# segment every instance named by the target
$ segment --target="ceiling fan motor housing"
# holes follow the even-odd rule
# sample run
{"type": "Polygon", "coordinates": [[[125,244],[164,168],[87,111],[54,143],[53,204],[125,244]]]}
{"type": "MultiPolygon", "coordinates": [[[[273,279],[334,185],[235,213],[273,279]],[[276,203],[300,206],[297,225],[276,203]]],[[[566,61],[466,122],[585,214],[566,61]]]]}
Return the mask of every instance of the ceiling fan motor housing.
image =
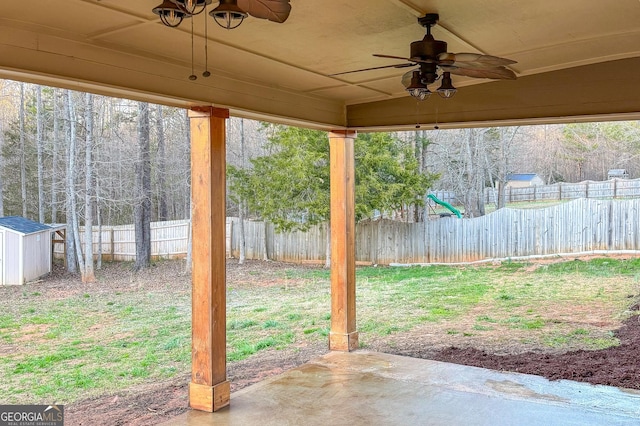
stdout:
{"type": "Polygon", "coordinates": [[[415,60],[430,60],[437,61],[439,55],[447,51],[447,43],[443,41],[434,39],[432,35],[426,35],[423,40],[417,41],[411,43],[411,54],[410,59],[415,60]]]}

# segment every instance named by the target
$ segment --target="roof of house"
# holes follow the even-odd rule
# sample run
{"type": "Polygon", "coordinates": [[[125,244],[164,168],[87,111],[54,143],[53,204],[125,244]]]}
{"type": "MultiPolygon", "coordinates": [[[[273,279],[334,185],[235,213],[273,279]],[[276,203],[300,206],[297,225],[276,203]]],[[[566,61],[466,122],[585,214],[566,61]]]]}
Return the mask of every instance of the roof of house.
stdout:
{"type": "Polygon", "coordinates": [[[608,172],[608,174],[627,174],[627,170],[625,169],[610,169],[608,172]]]}
{"type": "Polygon", "coordinates": [[[513,173],[507,175],[507,180],[510,181],[530,181],[534,179],[536,177],[538,177],[538,175],[534,173],[513,173]]]}
{"type": "Polygon", "coordinates": [[[6,217],[0,217],[0,226],[23,234],[29,234],[51,229],[51,227],[47,225],[18,216],[10,216],[6,217]]]}

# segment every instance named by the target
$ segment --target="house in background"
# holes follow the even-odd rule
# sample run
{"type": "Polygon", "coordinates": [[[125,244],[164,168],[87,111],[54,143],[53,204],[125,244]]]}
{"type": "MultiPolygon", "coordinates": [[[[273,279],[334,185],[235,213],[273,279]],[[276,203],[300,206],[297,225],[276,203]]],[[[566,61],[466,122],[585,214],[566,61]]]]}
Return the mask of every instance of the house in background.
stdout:
{"type": "Polygon", "coordinates": [[[622,179],[627,179],[629,178],[629,174],[626,169],[609,169],[607,179],[610,180],[615,178],[622,179]]]}
{"type": "Polygon", "coordinates": [[[0,217],[0,285],[21,285],[27,282],[35,280],[50,273],[52,269],[52,245],[51,241],[53,228],[47,225],[17,216],[0,217]]]}
{"type": "Polygon", "coordinates": [[[512,188],[527,187],[541,185],[545,184],[544,180],[538,175],[534,173],[512,173],[507,175],[507,180],[506,187],[514,187],[512,188]]]}

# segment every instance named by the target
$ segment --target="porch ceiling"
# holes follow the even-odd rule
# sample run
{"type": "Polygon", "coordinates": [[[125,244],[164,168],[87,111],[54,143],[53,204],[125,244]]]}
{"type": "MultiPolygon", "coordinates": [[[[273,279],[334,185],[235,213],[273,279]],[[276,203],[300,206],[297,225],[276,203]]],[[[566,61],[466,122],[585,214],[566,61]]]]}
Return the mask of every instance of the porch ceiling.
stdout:
{"type": "MultiPolygon", "coordinates": [[[[438,122],[441,127],[471,126],[497,122],[504,124],[638,118],[640,110],[640,0],[540,0],[529,2],[498,0],[291,0],[292,11],[288,21],[282,25],[249,17],[238,29],[227,31],[216,26],[210,18],[208,29],[209,78],[200,77],[194,82],[187,78],[191,73],[191,22],[187,19],[177,30],[163,26],[151,11],[161,0],[34,0],[30,2],[0,2],[0,77],[35,82],[179,106],[212,105],[230,109],[233,115],[283,122],[325,129],[401,129],[438,122]],[[435,37],[448,42],[450,52],[479,52],[518,60],[512,68],[520,77],[514,81],[491,81],[454,76],[454,83],[461,91],[447,102],[436,97],[418,104],[405,93],[399,79],[408,69],[388,69],[331,77],[333,73],[391,64],[397,61],[372,57],[372,53],[407,56],[410,42],[421,39],[424,33],[415,18],[429,12],[440,13],[440,24],[434,30],[435,37]]],[[[204,69],[204,14],[194,19],[195,69],[199,76],[204,69]]]]}

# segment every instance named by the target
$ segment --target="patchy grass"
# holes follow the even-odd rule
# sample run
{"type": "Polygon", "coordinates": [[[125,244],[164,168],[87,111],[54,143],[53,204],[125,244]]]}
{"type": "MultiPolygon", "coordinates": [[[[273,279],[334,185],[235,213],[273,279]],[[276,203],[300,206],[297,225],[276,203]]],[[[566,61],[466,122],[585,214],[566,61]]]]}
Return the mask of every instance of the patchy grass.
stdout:
{"type": "MultiPolygon", "coordinates": [[[[640,260],[595,259],[551,264],[505,262],[498,267],[489,265],[460,267],[435,266],[402,268],[370,267],[357,269],[358,330],[363,347],[385,339],[393,346],[393,338],[407,334],[419,339],[425,329],[440,339],[508,339],[555,350],[576,348],[599,349],[619,344],[612,333],[640,293],[640,260]]],[[[188,277],[167,277],[168,286],[121,283],[111,288],[106,271],[102,282],[89,290],[72,281],[67,285],[75,291],[52,293],[47,284],[26,286],[23,290],[0,288],[0,376],[0,403],[66,403],[146,382],[168,378],[190,371],[190,334],[191,300],[188,277]]],[[[239,361],[264,350],[287,350],[327,340],[331,321],[329,270],[290,266],[270,271],[251,270],[230,281],[228,288],[227,354],[229,362],[239,361]]]]}

